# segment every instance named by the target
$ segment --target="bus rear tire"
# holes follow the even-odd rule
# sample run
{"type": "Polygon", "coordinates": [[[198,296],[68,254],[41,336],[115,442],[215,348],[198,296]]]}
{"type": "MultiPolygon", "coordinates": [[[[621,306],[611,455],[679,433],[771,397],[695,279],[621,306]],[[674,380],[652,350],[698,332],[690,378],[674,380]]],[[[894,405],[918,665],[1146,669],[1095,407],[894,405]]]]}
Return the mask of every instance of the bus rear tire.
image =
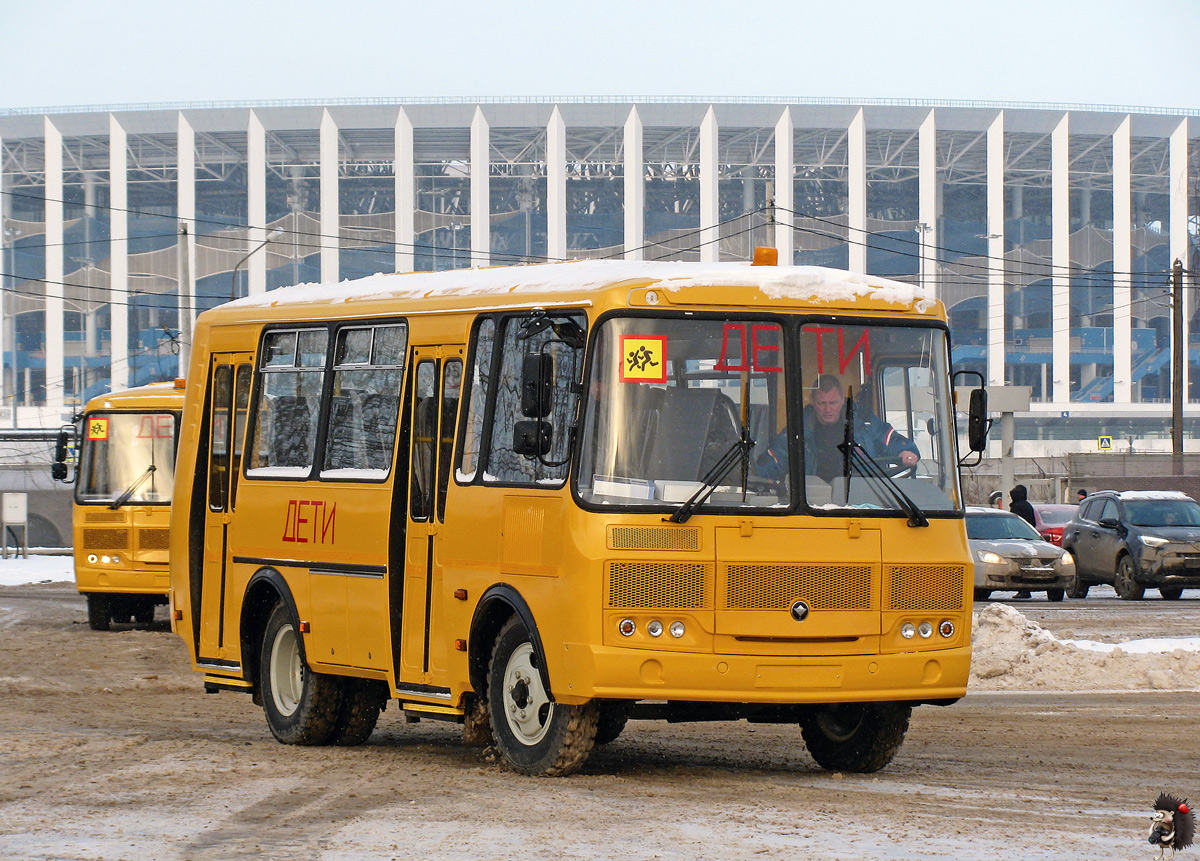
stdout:
{"type": "Polygon", "coordinates": [[[277,603],[270,614],[263,636],[260,659],[260,692],[268,725],[275,738],[282,743],[311,746],[326,744],[334,731],[342,699],[342,687],[337,678],[315,672],[306,665],[300,636],[288,610],[282,603],[277,603]]]}
{"type": "Polygon", "coordinates": [[[360,745],[367,741],[374,729],[387,696],[386,688],[379,683],[372,680],[347,677],[338,679],[342,687],[341,702],[329,740],[332,744],[349,747],[360,745]]]}
{"type": "Polygon", "coordinates": [[[599,712],[597,704],[569,705],[553,702],[543,683],[537,656],[529,634],[519,619],[513,617],[502,628],[494,645],[488,671],[488,705],[496,746],[508,766],[519,773],[536,776],[563,776],[578,770],[586,761],[594,746],[599,712]]]}
{"type": "Polygon", "coordinates": [[[89,627],[97,631],[108,631],[111,625],[110,603],[107,595],[99,594],[90,594],[86,596],[89,627]]]}
{"type": "Polygon", "coordinates": [[[153,623],[155,614],[155,606],[154,599],[149,597],[133,599],[134,603],[133,617],[135,622],[141,625],[148,625],[153,623]]]}
{"type": "Polygon", "coordinates": [[[625,701],[610,701],[599,704],[599,711],[595,744],[604,745],[614,742],[622,733],[629,719],[629,704],[625,701]]]}
{"type": "Polygon", "coordinates": [[[802,734],[810,755],[822,768],[832,771],[859,773],[874,773],[889,764],[903,743],[911,714],[911,706],[895,703],[848,703],[823,706],[813,710],[801,720],[802,734]]]}

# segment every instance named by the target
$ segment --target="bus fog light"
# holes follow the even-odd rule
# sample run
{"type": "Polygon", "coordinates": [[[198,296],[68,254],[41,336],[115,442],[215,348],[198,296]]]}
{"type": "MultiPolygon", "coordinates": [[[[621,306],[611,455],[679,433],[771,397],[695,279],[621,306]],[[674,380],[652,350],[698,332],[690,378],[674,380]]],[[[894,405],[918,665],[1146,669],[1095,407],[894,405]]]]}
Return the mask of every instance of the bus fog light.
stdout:
{"type": "Polygon", "coordinates": [[[675,638],[682,638],[685,633],[685,625],[680,621],[676,621],[671,623],[669,630],[670,635],[675,638]]]}
{"type": "Polygon", "coordinates": [[[932,636],[933,632],[933,627],[931,623],[927,622],[921,622],[918,628],[918,632],[921,637],[926,639],[932,636]]]}
{"type": "Polygon", "coordinates": [[[90,564],[94,564],[98,561],[98,557],[94,554],[87,555],[87,562],[90,564]]]}
{"type": "Polygon", "coordinates": [[[939,632],[945,639],[953,636],[955,632],[955,626],[951,620],[944,620],[939,623],[939,632]]]}
{"type": "Polygon", "coordinates": [[[657,620],[652,620],[647,627],[647,633],[653,637],[659,637],[663,632],[663,626],[661,622],[657,620]]]}
{"type": "Polygon", "coordinates": [[[916,627],[910,622],[906,622],[900,629],[901,636],[906,639],[912,639],[916,633],[916,627]]]}
{"type": "Polygon", "coordinates": [[[626,637],[632,636],[636,630],[636,625],[632,619],[627,618],[621,620],[618,625],[618,629],[621,634],[626,637]]]}

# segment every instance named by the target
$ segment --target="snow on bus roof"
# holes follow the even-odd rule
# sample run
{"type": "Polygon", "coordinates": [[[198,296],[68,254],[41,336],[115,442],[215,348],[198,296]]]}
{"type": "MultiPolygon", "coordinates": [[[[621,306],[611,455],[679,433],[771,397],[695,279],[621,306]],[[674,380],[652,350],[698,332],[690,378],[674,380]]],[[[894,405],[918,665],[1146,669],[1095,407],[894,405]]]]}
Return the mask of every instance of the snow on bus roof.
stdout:
{"type": "Polygon", "coordinates": [[[624,281],[645,281],[667,291],[696,286],[755,286],[768,298],[840,303],[866,298],[925,311],[933,304],[932,294],[906,283],[839,270],[808,266],[752,266],[747,263],[647,262],[639,261],[575,261],[567,262],[422,273],[377,274],[346,282],[301,284],[239,299],[228,305],[241,308],[264,307],[317,302],[343,302],[393,298],[463,297],[511,293],[530,294],[570,291],[596,291],[624,281]],[[464,272],[470,272],[469,280],[462,277],[464,272]]]}

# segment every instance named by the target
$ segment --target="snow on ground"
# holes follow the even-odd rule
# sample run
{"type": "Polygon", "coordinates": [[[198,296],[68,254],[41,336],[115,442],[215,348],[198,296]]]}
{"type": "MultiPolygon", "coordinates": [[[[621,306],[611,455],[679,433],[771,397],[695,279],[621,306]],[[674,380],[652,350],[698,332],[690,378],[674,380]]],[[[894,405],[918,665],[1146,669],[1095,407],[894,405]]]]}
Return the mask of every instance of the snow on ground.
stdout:
{"type": "MultiPolygon", "coordinates": [[[[1059,638],[1005,603],[990,603],[974,615],[972,669],[969,689],[985,691],[1190,690],[1200,689],[1200,637],[1163,639],[1146,639],[1115,643],[1059,638]]],[[[27,558],[0,559],[0,587],[73,580],[72,557],[33,555],[27,558]]]]}

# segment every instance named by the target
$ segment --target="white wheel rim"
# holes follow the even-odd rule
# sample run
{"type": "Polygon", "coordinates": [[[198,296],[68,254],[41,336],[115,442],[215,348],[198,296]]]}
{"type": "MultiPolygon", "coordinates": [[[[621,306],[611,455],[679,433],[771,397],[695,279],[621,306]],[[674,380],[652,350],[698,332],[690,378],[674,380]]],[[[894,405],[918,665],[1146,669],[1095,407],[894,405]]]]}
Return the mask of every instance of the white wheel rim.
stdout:
{"type": "Polygon", "coordinates": [[[507,725],[520,743],[532,746],[542,740],[548,732],[554,708],[542,682],[540,674],[533,662],[534,651],[530,643],[523,643],[513,652],[506,665],[503,683],[503,706],[507,725]]]}
{"type": "Polygon", "coordinates": [[[303,689],[303,666],[301,662],[296,634],[291,625],[286,625],[277,632],[272,645],[269,671],[270,675],[272,698],[276,709],[282,716],[290,716],[298,709],[303,689]]]}

